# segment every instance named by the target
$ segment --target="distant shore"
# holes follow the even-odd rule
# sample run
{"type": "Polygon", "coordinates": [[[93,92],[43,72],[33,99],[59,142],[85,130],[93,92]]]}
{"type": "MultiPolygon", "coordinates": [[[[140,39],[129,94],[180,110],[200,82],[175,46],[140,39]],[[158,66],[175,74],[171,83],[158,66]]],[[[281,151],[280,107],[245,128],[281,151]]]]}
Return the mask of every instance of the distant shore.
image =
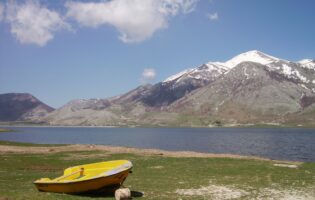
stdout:
{"type": "Polygon", "coordinates": [[[3,132],[13,132],[14,130],[3,128],[2,129],[0,125],[0,133],[3,132]]]}
{"type": "Polygon", "coordinates": [[[278,124],[274,123],[254,124],[226,124],[219,126],[169,126],[147,125],[125,125],[121,126],[107,125],[58,125],[38,124],[34,123],[34,124],[12,123],[1,123],[0,121],[0,130],[3,126],[5,130],[6,127],[44,127],[51,128],[55,127],[64,128],[315,128],[315,123],[314,126],[306,125],[296,125],[278,124]]]}
{"type": "Polygon", "coordinates": [[[36,127],[34,128],[38,127],[53,128],[57,127],[64,128],[119,128],[119,126],[85,126],[87,125],[79,126],[73,125],[69,126],[61,125],[42,125],[38,124],[28,125],[12,124],[8,125],[1,124],[0,127],[1,130],[1,127],[36,127]]]}

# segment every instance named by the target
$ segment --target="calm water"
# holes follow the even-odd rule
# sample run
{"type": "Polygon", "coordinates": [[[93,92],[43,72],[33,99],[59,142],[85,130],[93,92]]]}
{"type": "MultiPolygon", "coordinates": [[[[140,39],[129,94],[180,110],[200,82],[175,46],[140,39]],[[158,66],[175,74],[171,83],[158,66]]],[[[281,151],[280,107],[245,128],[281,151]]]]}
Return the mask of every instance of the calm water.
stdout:
{"type": "Polygon", "coordinates": [[[315,162],[315,129],[274,128],[213,128],[209,129],[203,128],[75,128],[53,127],[8,127],[19,131],[8,133],[0,133],[0,140],[36,143],[53,144],[99,144],[125,146],[141,148],[154,148],[168,150],[185,150],[201,152],[218,153],[225,153],[257,156],[275,159],[303,161],[311,161],[315,162]]]}

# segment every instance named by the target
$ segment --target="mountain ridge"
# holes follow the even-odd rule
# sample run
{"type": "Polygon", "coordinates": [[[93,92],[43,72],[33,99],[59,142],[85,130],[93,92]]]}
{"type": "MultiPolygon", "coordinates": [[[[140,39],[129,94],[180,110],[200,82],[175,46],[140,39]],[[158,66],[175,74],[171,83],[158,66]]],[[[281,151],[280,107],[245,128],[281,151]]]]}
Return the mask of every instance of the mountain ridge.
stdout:
{"type": "MultiPolygon", "coordinates": [[[[314,60],[305,60],[301,62],[293,62],[268,55],[259,51],[250,51],[234,57],[226,62],[208,62],[197,67],[180,72],[156,84],[147,86],[141,86],[111,101],[111,105],[103,111],[113,114],[109,124],[108,120],[104,120],[104,124],[110,125],[141,125],[176,126],[209,126],[214,125],[219,121],[224,124],[279,123],[295,123],[295,118],[304,119],[304,113],[312,113],[314,109],[315,77],[315,69],[303,66],[312,64],[314,60]]],[[[80,124],[93,124],[92,116],[85,118],[82,112],[80,124]]],[[[59,124],[59,122],[52,119],[47,122],[59,124]]],[[[308,119],[314,120],[312,116],[308,119]]],[[[300,120],[296,120],[303,124],[300,120]]]]}
{"type": "Polygon", "coordinates": [[[307,59],[296,62],[285,60],[254,50],[236,56],[225,62],[209,62],[181,72],[153,85],[142,85],[124,94],[112,98],[104,99],[74,100],[40,118],[43,123],[54,125],[93,125],[128,126],[211,126],[237,124],[293,124],[294,126],[315,124],[315,60],[307,59]]]}

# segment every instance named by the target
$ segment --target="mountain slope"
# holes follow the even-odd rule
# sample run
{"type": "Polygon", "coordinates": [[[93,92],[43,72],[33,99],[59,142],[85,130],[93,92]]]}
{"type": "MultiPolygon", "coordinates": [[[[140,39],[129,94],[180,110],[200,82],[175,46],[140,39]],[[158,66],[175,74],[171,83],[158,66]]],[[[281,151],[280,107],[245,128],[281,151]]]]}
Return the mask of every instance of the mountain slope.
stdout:
{"type": "Polygon", "coordinates": [[[9,93],[5,94],[0,94],[0,121],[15,121],[36,120],[46,115],[54,110],[53,108],[43,103],[33,96],[29,94],[25,93],[9,93]]]}
{"type": "Polygon", "coordinates": [[[194,68],[185,70],[166,79],[154,85],[144,85],[122,95],[104,100],[86,100],[74,101],[53,112],[42,119],[49,123],[54,124],[77,125],[147,125],[174,126],[206,126],[215,124],[219,121],[226,124],[238,123],[243,124],[259,123],[302,124],[310,124],[315,123],[315,60],[306,59],[298,62],[294,62],[274,57],[255,50],[240,54],[225,62],[209,62],[194,68]]]}
{"type": "Polygon", "coordinates": [[[243,62],[235,67],[224,76],[213,83],[194,92],[186,97],[175,102],[170,108],[173,111],[179,112],[182,111],[208,115],[222,119],[229,119],[235,122],[248,123],[256,119],[261,120],[278,121],[280,122],[285,115],[299,112],[311,105],[315,103],[315,95],[312,90],[301,84],[296,79],[287,77],[280,72],[271,71],[268,66],[250,62],[243,62]]]}

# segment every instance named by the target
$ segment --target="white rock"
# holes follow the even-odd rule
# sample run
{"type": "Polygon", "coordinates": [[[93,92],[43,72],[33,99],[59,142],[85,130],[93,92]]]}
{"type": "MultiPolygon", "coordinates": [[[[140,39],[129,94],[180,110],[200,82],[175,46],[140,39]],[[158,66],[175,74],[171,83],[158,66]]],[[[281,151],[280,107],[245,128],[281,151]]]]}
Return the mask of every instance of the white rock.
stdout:
{"type": "Polygon", "coordinates": [[[131,199],[131,192],[129,188],[120,188],[116,190],[115,193],[115,200],[127,200],[131,199]]]}

